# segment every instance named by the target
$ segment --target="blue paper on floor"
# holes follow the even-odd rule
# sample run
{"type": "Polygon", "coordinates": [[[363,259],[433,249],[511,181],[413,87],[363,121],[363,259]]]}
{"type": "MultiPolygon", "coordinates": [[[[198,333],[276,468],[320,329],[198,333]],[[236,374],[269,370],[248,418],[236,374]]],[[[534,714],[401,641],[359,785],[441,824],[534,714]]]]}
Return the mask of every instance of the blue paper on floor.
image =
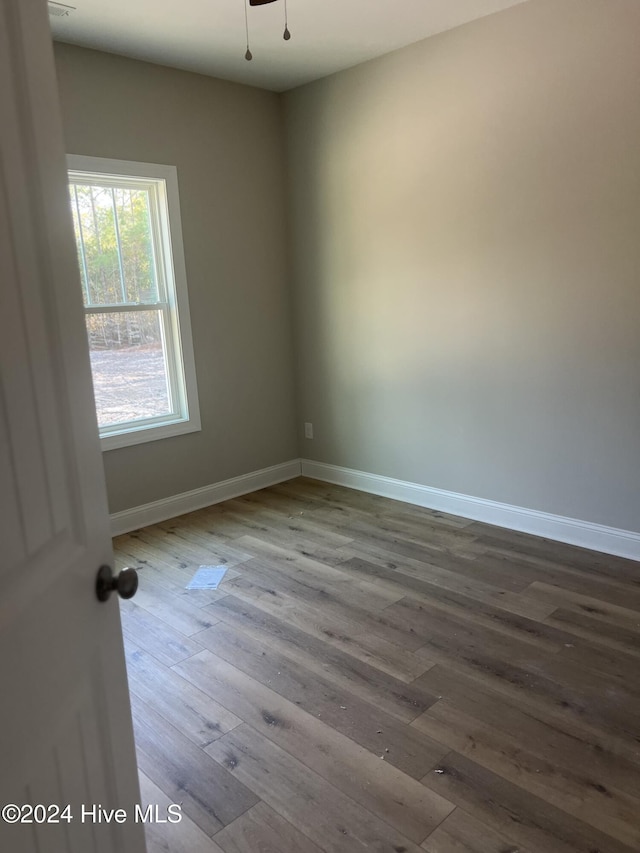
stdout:
{"type": "Polygon", "coordinates": [[[186,587],[186,589],[202,589],[213,590],[217,589],[227,570],[225,566],[201,566],[186,587]]]}

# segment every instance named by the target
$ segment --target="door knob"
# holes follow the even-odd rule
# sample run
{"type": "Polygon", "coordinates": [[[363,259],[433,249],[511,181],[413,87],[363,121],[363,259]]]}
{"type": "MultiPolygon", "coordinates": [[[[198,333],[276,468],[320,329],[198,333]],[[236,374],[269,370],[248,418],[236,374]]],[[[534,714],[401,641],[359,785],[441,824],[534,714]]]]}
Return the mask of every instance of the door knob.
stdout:
{"type": "Polygon", "coordinates": [[[138,587],[138,576],[136,570],[132,568],[124,568],[118,575],[114,577],[111,567],[107,565],[102,565],[98,572],[96,582],[96,592],[98,600],[103,602],[108,600],[112,592],[117,592],[120,597],[124,599],[131,599],[135,594],[138,587]]]}

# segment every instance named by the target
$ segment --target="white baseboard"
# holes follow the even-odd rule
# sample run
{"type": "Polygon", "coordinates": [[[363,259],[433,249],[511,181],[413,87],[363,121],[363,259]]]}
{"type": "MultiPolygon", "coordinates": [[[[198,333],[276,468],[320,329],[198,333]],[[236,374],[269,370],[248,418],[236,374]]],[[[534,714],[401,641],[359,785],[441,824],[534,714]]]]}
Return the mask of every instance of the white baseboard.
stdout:
{"type": "Polygon", "coordinates": [[[217,483],[129,509],[111,515],[112,536],[117,536],[138,528],[150,525],[270,486],[300,476],[301,471],[300,460],[296,459],[288,462],[279,464],[217,483]]]}
{"type": "Polygon", "coordinates": [[[463,517],[614,555],[640,561],[640,533],[634,532],[469,496],[333,465],[301,459],[301,475],[463,517]]]}
{"type": "Polygon", "coordinates": [[[456,493],[396,479],[305,459],[296,459],[177,495],[119,512],[111,514],[112,536],[118,535],[270,486],[301,475],[424,507],[573,545],[640,561],[640,533],[620,529],[456,493]]]}

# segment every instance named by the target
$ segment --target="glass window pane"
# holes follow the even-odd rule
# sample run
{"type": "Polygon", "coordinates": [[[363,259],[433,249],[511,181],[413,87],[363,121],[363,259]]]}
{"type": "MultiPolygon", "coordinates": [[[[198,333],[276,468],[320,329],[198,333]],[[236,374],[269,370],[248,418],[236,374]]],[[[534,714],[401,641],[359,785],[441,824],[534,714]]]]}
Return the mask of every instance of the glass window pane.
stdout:
{"type": "Polygon", "coordinates": [[[162,331],[161,310],[86,315],[98,422],[100,427],[171,414],[172,408],[168,379],[167,361],[162,331]]]}
{"type": "Polygon", "coordinates": [[[76,243],[84,304],[87,305],[88,301],[88,287],[83,247],[83,235],[81,231],[79,213],[75,195],[76,191],[75,187],[71,184],[70,190],[73,224],[76,243]]]}
{"type": "Polygon", "coordinates": [[[158,301],[157,279],[153,251],[150,216],[149,192],[144,190],[125,188],[116,188],[114,192],[121,246],[122,261],[127,301],[132,302],[158,301]]]}
{"type": "Polygon", "coordinates": [[[149,196],[148,190],[133,188],[102,186],[94,184],[72,184],[71,196],[81,272],[85,294],[85,305],[104,305],[157,300],[157,281],[151,233],[149,196]]]}

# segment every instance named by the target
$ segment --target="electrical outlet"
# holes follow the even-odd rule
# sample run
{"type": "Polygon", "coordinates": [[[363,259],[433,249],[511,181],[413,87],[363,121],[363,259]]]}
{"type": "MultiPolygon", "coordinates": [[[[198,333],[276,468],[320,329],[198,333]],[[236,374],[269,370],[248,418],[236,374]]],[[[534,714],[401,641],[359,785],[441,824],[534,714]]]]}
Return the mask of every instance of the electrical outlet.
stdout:
{"type": "Polygon", "coordinates": [[[304,427],[305,438],[308,439],[313,439],[313,424],[308,422],[305,422],[304,427]]]}

